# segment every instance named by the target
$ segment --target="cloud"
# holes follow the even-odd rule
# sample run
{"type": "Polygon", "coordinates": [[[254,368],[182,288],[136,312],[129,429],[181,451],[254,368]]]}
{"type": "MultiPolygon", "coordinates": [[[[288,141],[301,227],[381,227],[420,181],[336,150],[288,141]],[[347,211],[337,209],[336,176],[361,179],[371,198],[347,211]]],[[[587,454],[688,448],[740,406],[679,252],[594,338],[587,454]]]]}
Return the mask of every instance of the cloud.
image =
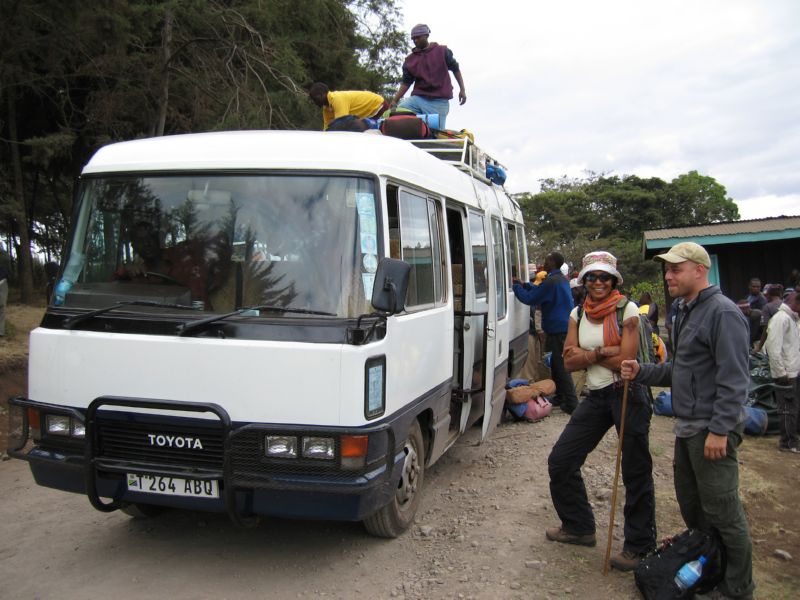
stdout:
{"type": "Polygon", "coordinates": [[[745,0],[675,0],[667,2],[568,0],[558,3],[495,0],[490,3],[465,0],[405,0],[406,28],[423,21],[432,28],[431,40],[449,45],[462,68],[468,95],[466,106],[451,105],[448,126],[474,132],[477,143],[509,168],[508,190],[537,192],[539,179],[564,175],[583,176],[585,170],[659,177],[667,181],[692,169],[716,178],[749,217],[800,213],[800,29],[800,1],[782,0],[755,3],[745,0]]]}

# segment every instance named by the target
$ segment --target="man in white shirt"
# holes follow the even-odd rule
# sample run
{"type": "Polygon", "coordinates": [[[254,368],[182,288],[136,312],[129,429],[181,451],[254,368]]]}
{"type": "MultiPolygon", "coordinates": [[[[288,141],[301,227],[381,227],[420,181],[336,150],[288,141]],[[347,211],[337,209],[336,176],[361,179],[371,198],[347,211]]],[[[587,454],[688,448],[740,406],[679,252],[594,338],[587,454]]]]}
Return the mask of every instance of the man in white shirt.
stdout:
{"type": "Polygon", "coordinates": [[[764,348],[768,355],[771,375],[777,385],[782,386],[776,393],[780,418],[780,437],[778,447],[780,451],[799,453],[797,431],[798,409],[800,405],[800,381],[797,376],[800,371],[800,294],[796,293],[788,298],[769,321],[764,348]]]}

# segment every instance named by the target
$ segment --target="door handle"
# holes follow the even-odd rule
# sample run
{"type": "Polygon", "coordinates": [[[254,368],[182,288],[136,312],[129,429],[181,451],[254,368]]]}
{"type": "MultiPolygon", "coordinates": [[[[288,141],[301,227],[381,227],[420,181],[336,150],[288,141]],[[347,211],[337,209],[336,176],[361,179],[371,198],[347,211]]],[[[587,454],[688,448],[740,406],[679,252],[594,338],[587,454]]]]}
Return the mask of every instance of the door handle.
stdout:
{"type": "Polygon", "coordinates": [[[470,326],[469,322],[465,322],[463,326],[463,329],[466,331],[470,330],[470,326]]]}

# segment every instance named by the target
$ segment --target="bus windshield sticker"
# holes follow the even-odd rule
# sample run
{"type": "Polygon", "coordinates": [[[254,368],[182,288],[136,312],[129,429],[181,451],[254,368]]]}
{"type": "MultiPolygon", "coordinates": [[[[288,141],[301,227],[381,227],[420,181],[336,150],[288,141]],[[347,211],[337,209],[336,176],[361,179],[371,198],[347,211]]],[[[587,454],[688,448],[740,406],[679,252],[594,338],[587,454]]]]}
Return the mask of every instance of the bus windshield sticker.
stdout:
{"type": "Polygon", "coordinates": [[[374,198],[373,194],[361,192],[356,194],[357,208],[359,219],[360,244],[361,252],[365,254],[377,254],[377,225],[374,198]]]}
{"type": "Polygon", "coordinates": [[[365,296],[368,300],[372,298],[372,294],[375,278],[375,274],[371,273],[362,273],[362,281],[364,289],[365,296]]]}
{"type": "Polygon", "coordinates": [[[364,254],[362,262],[364,271],[368,273],[375,273],[377,269],[378,262],[376,254],[371,253],[369,254],[364,254]]]}
{"type": "Polygon", "coordinates": [[[362,232],[360,236],[361,244],[361,252],[365,254],[373,254],[377,253],[377,242],[375,234],[365,233],[362,232]]]}

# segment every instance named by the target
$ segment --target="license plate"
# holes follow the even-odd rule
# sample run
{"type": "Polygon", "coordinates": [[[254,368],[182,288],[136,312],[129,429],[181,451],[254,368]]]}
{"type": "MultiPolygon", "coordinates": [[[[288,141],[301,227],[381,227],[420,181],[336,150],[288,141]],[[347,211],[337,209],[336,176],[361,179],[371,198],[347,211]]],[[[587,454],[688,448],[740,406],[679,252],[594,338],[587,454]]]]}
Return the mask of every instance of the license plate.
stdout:
{"type": "Polygon", "coordinates": [[[200,480],[142,474],[135,474],[127,473],[127,490],[132,491],[164,495],[209,498],[219,498],[218,480],[200,480]]]}

